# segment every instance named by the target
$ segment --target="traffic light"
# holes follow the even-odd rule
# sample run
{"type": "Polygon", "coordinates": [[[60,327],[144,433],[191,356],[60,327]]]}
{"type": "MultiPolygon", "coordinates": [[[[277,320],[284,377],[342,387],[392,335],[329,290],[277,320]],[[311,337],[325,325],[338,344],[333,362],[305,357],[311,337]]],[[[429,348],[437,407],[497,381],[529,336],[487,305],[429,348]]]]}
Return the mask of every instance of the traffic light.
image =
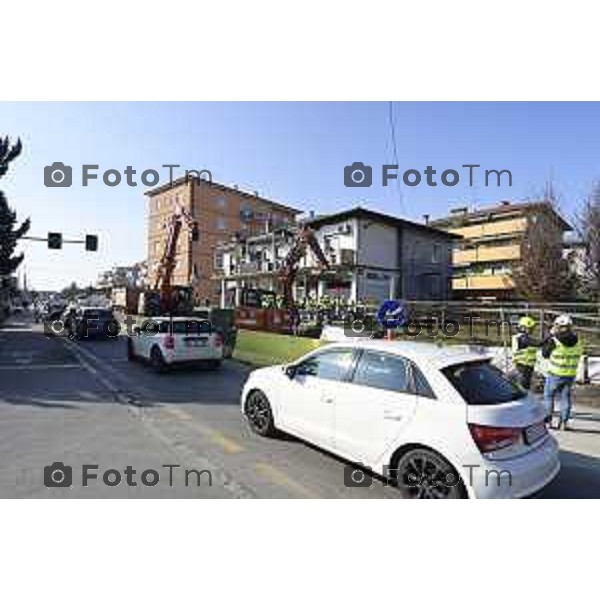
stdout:
{"type": "Polygon", "coordinates": [[[62,249],[62,233],[50,232],[49,231],[47,239],[48,249],[62,249]]]}
{"type": "Polygon", "coordinates": [[[97,251],[98,247],[98,236],[94,235],[86,235],[85,242],[85,247],[86,251],[97,251]]]}

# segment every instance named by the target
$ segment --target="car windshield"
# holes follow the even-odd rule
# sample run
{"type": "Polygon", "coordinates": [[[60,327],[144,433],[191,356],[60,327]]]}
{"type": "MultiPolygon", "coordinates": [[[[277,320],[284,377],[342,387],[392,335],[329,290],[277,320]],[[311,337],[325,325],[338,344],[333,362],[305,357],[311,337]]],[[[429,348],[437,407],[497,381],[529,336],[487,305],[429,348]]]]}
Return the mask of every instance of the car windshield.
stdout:
{"type": "Polygon", "coordinates": [[[468,404],[479,405],[502,404],[526,397],[526,392],[514,383],[498,369],[486,361],[457,364],[447,367],[442,371],[455,388],[462,396],[468,404]]]}

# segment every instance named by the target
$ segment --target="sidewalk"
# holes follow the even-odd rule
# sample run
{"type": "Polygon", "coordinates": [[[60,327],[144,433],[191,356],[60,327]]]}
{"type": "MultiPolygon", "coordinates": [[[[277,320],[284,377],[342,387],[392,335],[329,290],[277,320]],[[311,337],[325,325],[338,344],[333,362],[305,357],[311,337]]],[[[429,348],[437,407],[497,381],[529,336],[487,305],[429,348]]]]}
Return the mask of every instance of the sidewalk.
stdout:
{"type": "Polygon", "coordinates": [[[596,385],[577,385],[575,392],[575,404],[582,404],[582,405],[596,408],[600,408],[600,386],[596,385]]]}

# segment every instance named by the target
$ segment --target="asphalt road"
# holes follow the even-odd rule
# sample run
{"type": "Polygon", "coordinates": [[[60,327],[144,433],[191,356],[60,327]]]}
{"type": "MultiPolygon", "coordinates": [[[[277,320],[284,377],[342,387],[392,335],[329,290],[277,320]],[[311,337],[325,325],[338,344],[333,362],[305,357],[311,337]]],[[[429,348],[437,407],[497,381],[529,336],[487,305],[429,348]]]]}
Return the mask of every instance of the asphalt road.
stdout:
{"type": "MultiPolygon", "coordinates": [[[[0,328],[0,497],[181,498],[400,498],[395,490],[375,478],[370,488],[344,486],[345,462],[293,438],[263,439],[251,434],[240,413],[237,399],[250,368],[228,360],[218,372],[187,368],[158,376],[142,364],[126,362],[124,339],[74,342],[65,338],[45,338],[41,326],[22,321],[0,328]],[[72,468],[72,487],[46,487],[44,481],[45,467],[59,461],[72,468]],[[83,487],[84,465],[88,465],[88,485],[83,487]]],[[[600,411],[582,408],[576,412],[575,431],[557,433],[562,449],[562,469],[559,477],[538,496],[600,498],[600,411]]]]}

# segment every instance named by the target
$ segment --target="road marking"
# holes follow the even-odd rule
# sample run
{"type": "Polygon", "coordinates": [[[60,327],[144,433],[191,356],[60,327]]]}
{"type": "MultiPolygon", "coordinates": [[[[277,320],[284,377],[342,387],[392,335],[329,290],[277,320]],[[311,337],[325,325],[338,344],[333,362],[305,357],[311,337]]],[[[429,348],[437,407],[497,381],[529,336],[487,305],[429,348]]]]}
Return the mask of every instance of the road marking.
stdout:
{"type": "Polygon", "coordinates": [[[202,468],[208,469],[222,487],[233,494],[236,497],[242,499],[252,499],[257,497],[252,489],[239,482],[235,479],[222,467],[211,462],[205,457],[200,455],[193,449],[186,444],[179,443],[175,445],[173,440],[166,435],[150,420],[146,417],[142,417],[142,422],[145,428],[166,446],[180,459],[182,463],[193,463],[195,469],[202,468]],[[192,459],[190,462],[188,458],[192,459]]]}
{"type": "Polygon", "coordinates": [[[213,443],[220,446],[227,454],[237,454],[243,452],[245,448],[221,432],[215,429],[194,420],[192,416],[181,408],[174,406],[163,406],[164,410],[181,420],[188,427],[200,433],[207,438],[213,443]]]}
{"type": "Polygon", "coordinates": [[[61,338],[60,337],[75,357],[84,368],[98,379],[102,385],[104,385],[107,389],[113,393],[117,393],[119,390],[110,380],[101,373],[90,363],[88,358],[85,357],[86,351],[85,352],[80,348],[71,340],[67,338],[61,338]]]}
{"type": "Polygon", "coordinates": [[[295,480],[289,477],[286,473],[270,464],[260,462],[255,464],[255,469],[258,474],[268,479],[273,483],[288,490],[297,495],[304,498],[317,498],[317,496],[309,489],[295,480]]]}
{"type": "Polygon", "coordinates": [[[79,369],[83,366],[79,363],[65,364],[56,363],[56,364],[48,363],[50,364],[29,364],[7,365],[0,365],[0,370],[8,370],[12,371],[21,370],[35,370],[58,369],[79,369]]]}

